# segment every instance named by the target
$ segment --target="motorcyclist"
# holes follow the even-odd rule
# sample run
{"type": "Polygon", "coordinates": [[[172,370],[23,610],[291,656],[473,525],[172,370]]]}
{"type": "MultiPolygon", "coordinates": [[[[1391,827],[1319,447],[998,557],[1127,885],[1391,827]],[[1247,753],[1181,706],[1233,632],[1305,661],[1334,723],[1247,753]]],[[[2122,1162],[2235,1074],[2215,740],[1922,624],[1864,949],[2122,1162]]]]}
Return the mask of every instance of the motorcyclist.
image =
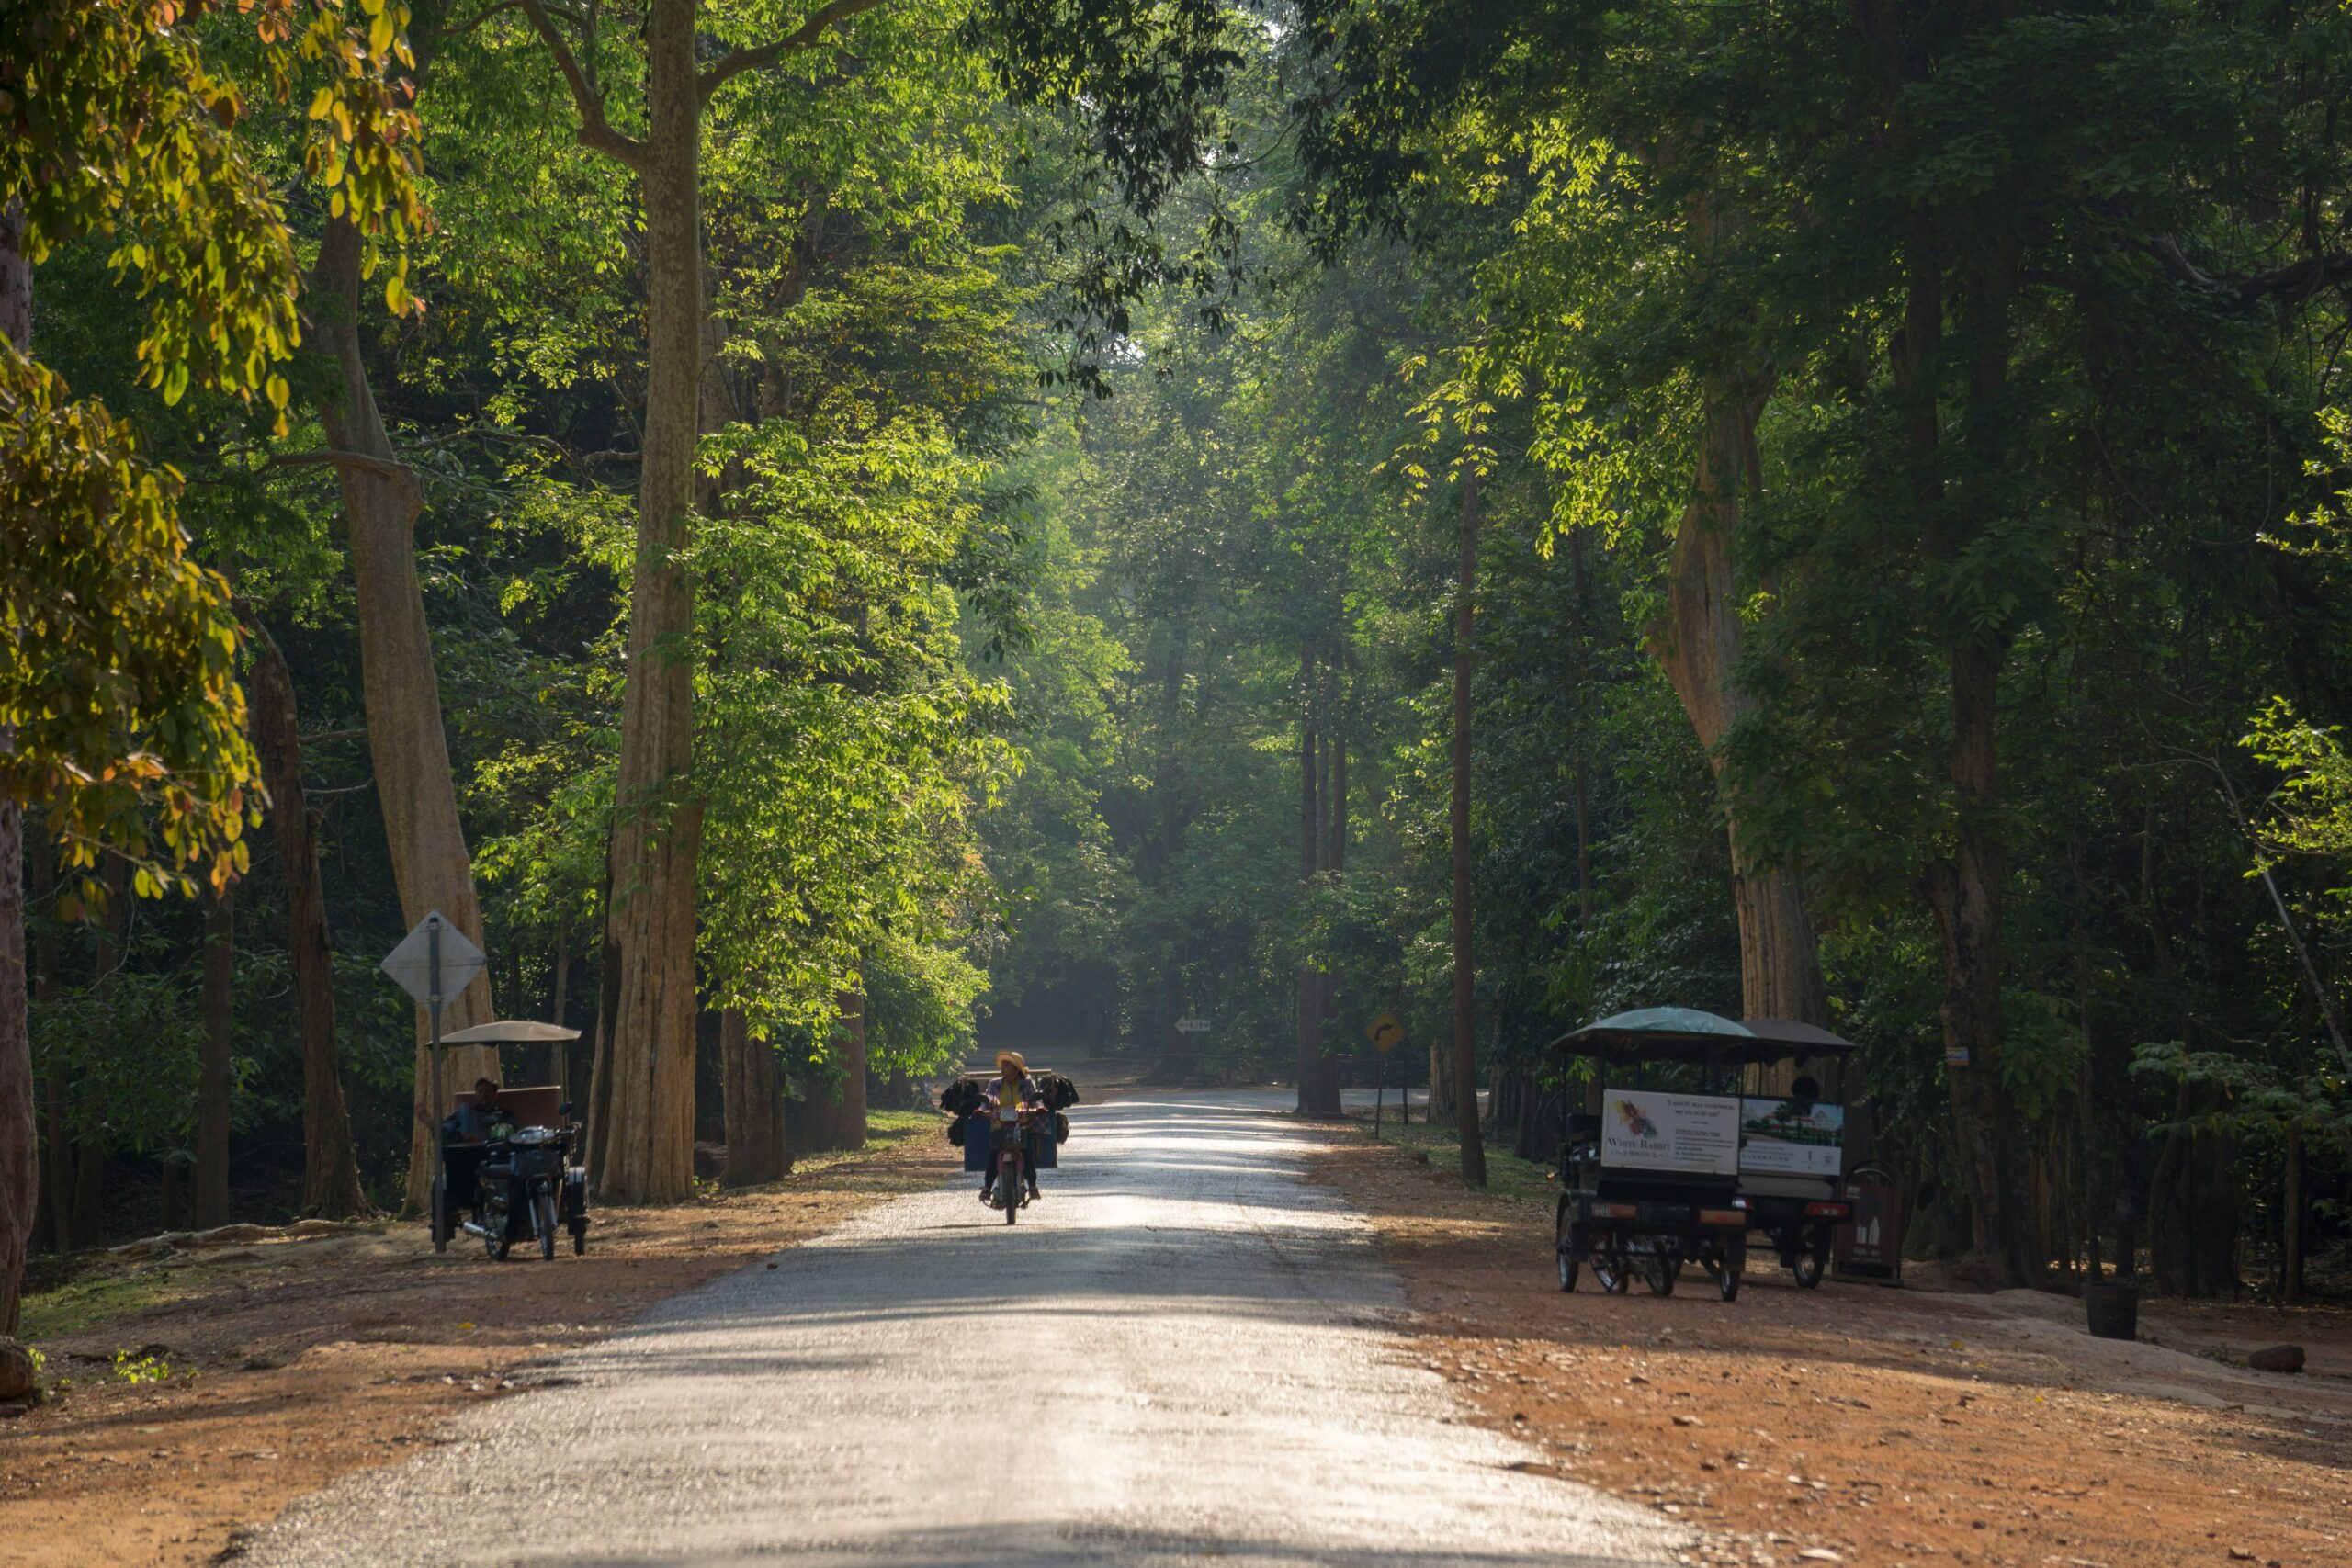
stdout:
{"type": "MultiPolygon", "coordinates": [[[[983,1090],[980,1106],[974,1114],[979,1128],[992,1125],[999,1108],[1009,1103],[1027,1111],[1042,1120],[1046,1110],[1035,1081],[1028,1076],[1023,1057],[1016,1051],[1001,1051],[996,1059],[1000,1076],[989,1081],[983,1090]]],[[[1034,1157],[1023,1161],[1028,1196],[1034,1200],[1041,1197],[1034,1157]]],[[[993,1195],[997,1162],[990,1158],[979,1195],[984,1203],[993,1195]]]]}

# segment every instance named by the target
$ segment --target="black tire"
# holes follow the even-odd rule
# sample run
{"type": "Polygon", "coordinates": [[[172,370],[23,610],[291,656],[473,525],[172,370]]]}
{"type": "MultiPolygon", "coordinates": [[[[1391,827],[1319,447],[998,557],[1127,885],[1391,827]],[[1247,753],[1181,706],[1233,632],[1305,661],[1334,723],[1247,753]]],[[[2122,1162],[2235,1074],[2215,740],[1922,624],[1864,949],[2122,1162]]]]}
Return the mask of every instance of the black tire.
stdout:
{"type": "Polygon", "coordinates": [[[583,1217],[571,1221],[570,1225],[572,1246],[572,1252],[575,1257],[584,1254],[587,1227],[586,1219],[583,1217]]]}
{"type": "Polygon", "coordinates": [[[432,1184],[430,1221],[432,1226],[434,1248],[436,1253],[446,1253],[451,1229],[447,1220],[447,1208],[445,1176],[436,1174],[432,1184]]]}
{"type": "Polygon", "coordinates": [[[501,1216],[491,1224],[490,1233],[483,1237],[486,1253],[493,1261],[503,1261],[510,1256],[512,1244],[506,1233],[504,1217],[501,1216]]]}
{"type": "Polygon", "coordinates": [[[1791,1268],[1797,1283],[1804,1289],[1817,1289],[1826,1274],[1829,1252],[1829,1236],[1826,1226],[1815,1232],[1792,1259],[1791,1268]]]}
{"type": "Polygon", "coordinates": [[[1661,1297],[1671,1295],[1679,1271],[1673,1260],[1654,1252],[1643,1260],[1642,1271],[1650,1294],[1661,1297]]]}
{"type": "Polygon", "coordinates": [[[1727,1303],[1736,1300],[1745,1270],[1746,1256],[1746,1241],[1742,1238],[1725,1244],[1723,1258],[1715,1271],[1715,1280],[1721,1299],[1727,1303]]]}
{"type": "Polygon", "coordinates": [[[1003,1204],[1005,1220],[1008,1225],[1016,1224],[1021,1206],[1021,1174],[1016,1161],[1007,1158],[1000,1174],[1000,1188],[1003,1204]]]}
{"type": "Polygon", "coordinates": [[[1555,1248],[1559,1289],[1564,1292],[1573,1292],[1577,1283],[1584,1244],[1580,1227],[1575,1224],[1566,1210],[1563,1209],[1557,1217],[1555,1248]]]}
{"type": "Polygon", "coordinates": [[[1621,1295],[1627,1293],[1631,1280],[1631,1272],[1622,1254],[1595,1254],[1591,1261],[1596,1280],[1607,1294],[1621,1295]]]}
{"type": "Polygon", "coordinates": [[[541,1260],[551,1260],[555,1256],[558,1229],[555,1197],[551,1191],[543,1191],[536,1196],[534,1203],[534,1217],[538,1232],[541,1260]]]}

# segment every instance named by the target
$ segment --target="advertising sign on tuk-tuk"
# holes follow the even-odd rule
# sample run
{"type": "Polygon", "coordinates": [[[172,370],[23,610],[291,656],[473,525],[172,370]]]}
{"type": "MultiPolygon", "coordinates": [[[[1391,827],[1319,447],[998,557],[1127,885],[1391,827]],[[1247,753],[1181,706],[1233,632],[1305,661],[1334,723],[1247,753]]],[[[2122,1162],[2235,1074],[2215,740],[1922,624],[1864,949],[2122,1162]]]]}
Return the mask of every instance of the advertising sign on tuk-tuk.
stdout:
{"type": "Polygon", "coordinates": [[[1707,1175],[1733,1175],[1737,1170],[1740,1104],[1734,1098],[1609,1089],[1604,1091],[1600,1134],[1600,1159],[1603,1167],[1707,1175]]]}
{"type": "Polygon", "coordinates": [[[1745,1099],[1742,1103],[1739,1169],[1744,1173],[1790,1174],[1835,1179],[1843,1174],[1844,1111],[1843,1106],[1770,1097],[1745,1099]]]}

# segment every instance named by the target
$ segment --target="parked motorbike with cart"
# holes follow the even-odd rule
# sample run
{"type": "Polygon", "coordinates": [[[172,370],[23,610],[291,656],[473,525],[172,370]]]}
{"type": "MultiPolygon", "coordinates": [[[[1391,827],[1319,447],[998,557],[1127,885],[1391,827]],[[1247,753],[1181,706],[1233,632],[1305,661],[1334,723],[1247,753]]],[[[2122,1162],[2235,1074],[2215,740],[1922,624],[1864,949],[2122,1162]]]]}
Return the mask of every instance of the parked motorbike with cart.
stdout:
{"type": "MultiPolygon", "coordinates": [[[[435,1177],[430,1217],[436,1253],[460,1232],[481,1240],[489,1258],[503,1261],[516,1246],[536,1247],[542,1258],[553,1258],[560,1237],[568,1235],[574,1256],[584,1253],[588,1217],[581,1127],[571,1120],[573,1108],[560,1084],[500,1089],[485,1107],[471,1089],[456,1096],[458,1109],[442,1123],[441,1168],[435,1177]],[[474,1136],[460,1135],[461,1127],[477,1128],[474,1136]]],[[[443,1045],[569,1044],[579,1032],[539,1023],[509,1021],[487,1024],[444,1038],[443,1045]]]]}
{"type": "Polygon", "coordinates": [[[1794,1057],[1839,1056],[1854,1047],[1826,1032],[1770,1019],[1736,1022],[1695,1010],[1653,1008],[1603,1019],[1554,1043],[1561,1055],[1594,1059],[1601,1076],[1600,1111],[1568,1116],[1559,1168],[1563,1189],[1555,1209],[1555,1263],[1561,1290],[1571,1291],[1588,1267],[1605,1292],[1623,1294],[1637,1273],[1654,1295],[1671,1294],[1686,1264],[1707,1272],[1724,1302],[1737,1298],[1752,1231],[1767,1235],[1803,1286],[1818,1285],[1833,1227],[1851,1215],[1840,1190],[1842,1109],[1817,1101],[1725,1092],[1738,1070],[1794,1057]]]}

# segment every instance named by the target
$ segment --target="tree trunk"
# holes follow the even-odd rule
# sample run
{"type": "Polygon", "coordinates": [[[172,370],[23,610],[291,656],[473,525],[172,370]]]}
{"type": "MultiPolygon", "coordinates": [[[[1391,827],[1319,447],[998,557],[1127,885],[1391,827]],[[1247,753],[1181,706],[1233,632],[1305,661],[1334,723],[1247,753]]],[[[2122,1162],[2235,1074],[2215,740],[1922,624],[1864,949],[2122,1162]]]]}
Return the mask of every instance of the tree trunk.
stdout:
{"type": "MultiPolygon", "coordinates": [[[[1303,1116],[1330,1117],[1340,1114],[1338,1061],[1323,1049],[1323,1021],[1329,1003],[1328,976],[1313,964],[1301,964],[1296,977],[1296,1111],[1303,1116]]],[[[1301,713],[1299,861],[1302,897],[1310,894],[1325,853],[1326,811],[1323,769],[1329,744],[1317,727],[1317,664],[1312,647],[1302,643],[1300,669],[1301,713]]]]}
{"type": "MultiPolygon", "coordinates": [[[[13,801],[0,801],[0,1336],[14,1336],[18,1326],[22,1274],[39,1199],[40,1162],[34,1081],[28,1038],[28,999],[26,987],[21,810],[13,801]]],[[[6,228],[0,228],[0,312],[6,310],[10,293],[7,272],[22,266],[16,251],[17,214],[11,210],[6,228]]],[[[13,728],[0,730],[0,747],[14,748],[13,728]]]]}
{"type": "MultiPolygon", "coordinates": [[[[435,909],[478,945],[484,939],[456,795],[429,634],[415,564],[413,529],[424,498],[414,476],[400,464],[378,409],[360,352],[360,236],[347,220],[328,224],[311,286],[325,306],[313,313],[311,343],[340,372],[343,398],[320,409],[331,446],[369,461],[337,464],[354,574],[368,743],[404,924],[413,928],[435,909]]],[[[435,1105],[429,1013],[420,1004],[416,1013],[416,1049],[406,1203],[413,1211],[426,1203],[438,1156],[437,1123],[455,1100],[435,1105]]],[[[448,1033],[493,1020],[488,969],[461,993],[444,1001],[443,1030],[448,1033]]],[[[447,1089],[499,1073],[495,1049],[466,1046],[447,1053],[447,1089]]]]}
{"type": "Polygon", "coordinates": [[[1582,529],[1575,529],[1569,537],[1574,592],[1573,606],[1577,674],[1576,728],[1572,761],[1576,819],[1579,936],[1590,931],[1593,918],[1587,754],[1587,736],[1594,696],[1589,655],[1588,578],[1582,529]]]}
{"type": "Polygon", "coordinates": [[[1468,1184],[1483,1188],[1487,1181],[1487,1167],[1478,1115],[1470,829],[1472,682],[1474,605],[1476,580],[1477,474],[1465,457],[1459,529],[1459,562],[1455,616],[1451,811],[1453,1075],[1456,1120],[1463,1177],[1468,1184]]]}
{"type": "MultiPolygon", "coordinates": [[[[693,631],[692,583],[671,558],[689,542],[703,334],[700,274],[699,139],[694,0],[654,0],[646,22],[649,135],[641,183],[649,280],[648,377],[614,838],[607,953],[619,968],[614,1010],[605,1021],[612,1071],[599,1085],[592,1111],[597,1190],[607,1202],[670,1202],[692,1193],[695,1038],[695,888],[702,813],[690,790],[694,716],[691,664],[674,648],[693,631]]],[[[862,1065],[849,1091],[863,1099],[862,1065]]]]}
{"type": "MultiPolygon", "coordinates": [[[[84,1110],[85,1136],[76,1143],[71,1245],[85,1247],[97,1239],[101,1227],[105,1169],[109,1151],[103,1132],[105,1108],[85,1083],[77,1094],[84,1110]]],[[[123,958],[123,946],[127,937],[130,897],[127,863],[119,856],[107,856],[100,877],[104,898],[96,947],[94,991],[101,1001],[111,1000],[123,958]]],[[[103,1033],[84,1044],[86,1052],[104,1052],[112,1043],[103,1033]]]]}
{"type": "Polygon", "coordinates": [[[234,961],[233,892],[232,886],[210,895],[203,953],[200,1005],[204,1032],[197,1100],[196,1149],[189,1208],[192,1226],[200,1230],[228,1224],[230,1138],[233,1093],[232,1019],[234,961]]]}
{"type": "MultiPolygon", "coordinates": [[[[0,1336],[13,1336],[18,1325],[21,1279],[40,1194],[40,1152],[35,1086],[29,1046],[21,809],[13,800],[0,800],[0,1336]]],[[[20,203],[12,199],[0,213],[0,331],[18,354],[29,355],[31,271],[22,249],[25,220],[20,203]]],[[[14,726],[0,726],[0,750],[15,750],[14,726]]]]}
{"type": "Polygon", "coordinates": [[[1425,1105],[1425,1123],[1435,1126],[1453,1115],[1454,1103],[1452,1047],[1450,1038],[1433,1035],[1428,1048],[1430,1083],[1428,1099],[1425,1105]]]}
{"type": "MultiPolygon", "coordinates": [[[[2022,1189],[2017,1112],[2000,1072],[2003,1037],[2001,931],[2007,858],[1998,826],[1997,705],[2003,645],[1996,638],[1963,631],[1947,655],[1951,709],[1947,770],[1957,822],[1952,855],[1927,868],[1926,891],[1941,941],[1946,986],[1939,1013],[1946,1047],[1948,1082],[1964,1168],[1971,1179],[1984,1268],[1996,1285],[2023,1285],[2034,1276],[2030,1215],[2022,1189]]],[[[1905,313],[1900,378],[1912,405],[1908,443],[1922,502],[1921,548],[1928,561],[1954,560],[1982,534],[1985,519],[1953,515],[1942,501],[1934,388],[1926,365],[1940,341],[1942,290],[1933,233],[1924,220],[1915,220],[1906,243],[1914,281],[1905,313]]],[[[1995,263],[1972,271],[1967,299],[1969,337],[1976,344],[1969,394],[1975,404],[1998,402],[2007,378],[2007,281],[1995,263]]],[[[1993,459],[1979,452],[1980,468],[1993,459]]]]}
{"type": "MultiPolygon", "coordinates": [[[[570,950],[571,927],[569,914],[559,914],[551,966],[551,991],[548,1021],[560,1027],[568,1027],[567,1018],[571,955],[570,950]]],[[[566,1103],[573,1102],[573,1043],[557,1042],[551,1045],[554,1077],[566,1103]]]]}
{"type": "Polygon", "coordinates": [[[1815,936],[1805,914],[1800,882],[1792,871],[1759,871],[1744,839],[1738,804],[1723,783],[1724,761],[1718,749],[1733,727],[1753,710],[1753,703],[1735,683],[1742,637],[1732,553],[1744,498],[1758,483],[1753,426],[1765,398],[1761,390],[1739,388],[1718,376],[1704,378],[1695,488],[1679,522],[1673,552],[1665,626],[1653,633],[1653,648],[1675,688],[1722,788],[1733,869],[1733,894],[1741,947],[1742,1006],[1745,1016],[1786,1018],[1822,1026],[1829,1021],[1815,936]]]}
{"type": "MultiPolygon", "coordinates": [[[[62,1059],[51,1063],[42,1090],[42,1145],[40,1220],[38,1229],[51,1251],[63,1252],[70,1244],[73,1225],[74,1160],[70,1133],[71,1079],[62,1059]]],[[[32,938],[31,1001],[38,1006],[54,1001],[59,985],[59,952],[54,937],[43,932],[32,938]]],[[[26,836],[30,841],[32,908],[47,918],[54,915],[55,862],[53,851],[36,831],[26,836]]]]}
{"type": "Polygon", "coordinates": [[[313,828],[301,781],[298,705],[290,673],[277,647],[266,629],[257,626],[248,693],[253,733],[270,797],[272,823],[287,897],[287,939],[302,1058],[304,1168],[300,1211],[305,1217],[340,1219],[369,1211],[356,1164],[356,1146],[339,1076],[331,937],[322,891],[313,828]]]}
{"type": "Polygon", "coordinates": [[[786,1138],[782,1071],[775,1051],[767,1042],[751,1039],[742,1011],[729,1008],[721,1015],[722,1070],[727,1156],[721,1179],[728,1187],[747,1187],[775,1181],[788,1172],[791,1164],[786,1138]]]}
{"type": "Polygon", "coordinates": [[[2302,1129],[2290,1124],[2286,1133],[2283,1216],[2281,1244],[2281,1299],[2285,1304],[2295,1305],[2302,1303],[2305,1292],[2303,1236],[2304,1222],[2302,1129]]]}
{"type": "Polygon", "coordinates": [[[862,1148],[867,1135],[867,1048],[863,990],[855,987],[840,992],[837,1036],[842,1051],[838,1099],[821,1092],[801,1101],[797,1126],[794,1128],[791,1146],[813,1151],[862,1148]]]}

